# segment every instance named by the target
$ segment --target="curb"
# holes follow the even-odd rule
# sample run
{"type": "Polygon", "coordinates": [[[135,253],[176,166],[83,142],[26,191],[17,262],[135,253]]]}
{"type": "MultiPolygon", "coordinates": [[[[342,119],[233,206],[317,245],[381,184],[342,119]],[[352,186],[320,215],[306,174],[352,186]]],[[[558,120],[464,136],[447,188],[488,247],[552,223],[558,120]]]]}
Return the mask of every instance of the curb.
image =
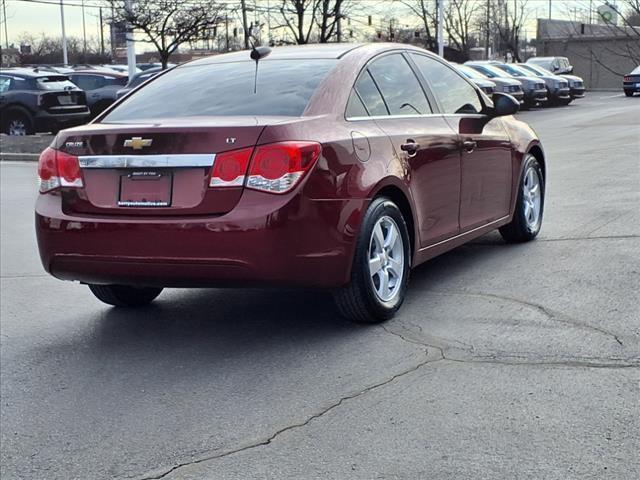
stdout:
{"type": "Polygon", "coordinates": [[[28,153],[0,153],[0,162],[9,161],[22,161],[37,162],[39,158],[40,154],[28,153]]]}

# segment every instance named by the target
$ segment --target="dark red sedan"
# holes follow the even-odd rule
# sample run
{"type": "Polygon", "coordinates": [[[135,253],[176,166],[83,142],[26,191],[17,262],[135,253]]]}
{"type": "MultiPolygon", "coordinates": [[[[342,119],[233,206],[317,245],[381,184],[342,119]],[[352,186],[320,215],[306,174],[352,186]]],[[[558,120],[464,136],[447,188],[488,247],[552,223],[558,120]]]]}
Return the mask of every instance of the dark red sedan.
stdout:
{"type": "Polygon", "coordinates": [[[122,99],[87,126],[61,131],[39,161],[40,194],[36,206],[36,229],[43,267],[57,278],[84,282],[100,300],[115,306],[139,306],[153,301],[164,287],[197,287],[286,285],[333,289],[341,313],[358,322],[377,322],[391,317],[403,303],[410,268],[496,228],[509,243],[532,240],[540,230],[544,205],[545,159],[538,137],[529,126],[513,118],[519,103],[507,94],[496,94],[492,101],[445,61],[419,48],[396,44],[334,45],[279,48],[227,54],[190,62],[160,75],[122,99]]]}

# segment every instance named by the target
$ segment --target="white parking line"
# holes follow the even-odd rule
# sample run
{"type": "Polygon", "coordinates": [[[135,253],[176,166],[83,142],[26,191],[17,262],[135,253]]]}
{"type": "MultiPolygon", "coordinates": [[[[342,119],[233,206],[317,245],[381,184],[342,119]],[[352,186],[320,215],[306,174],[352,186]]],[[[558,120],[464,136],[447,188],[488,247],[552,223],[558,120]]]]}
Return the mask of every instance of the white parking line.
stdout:
{"type": "Polygon", "coordinates": [[[605,99],[618,97],[622,97],[624,95],[621,93],[618,94],[604,97],[599,97],[605,99]]]}

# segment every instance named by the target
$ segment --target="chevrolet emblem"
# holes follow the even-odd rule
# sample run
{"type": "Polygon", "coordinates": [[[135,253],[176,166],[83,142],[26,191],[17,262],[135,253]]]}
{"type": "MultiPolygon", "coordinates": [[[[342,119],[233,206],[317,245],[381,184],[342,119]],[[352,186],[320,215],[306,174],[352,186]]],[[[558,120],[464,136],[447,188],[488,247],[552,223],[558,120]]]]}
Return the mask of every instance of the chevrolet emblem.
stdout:
{"type": "Polygon", "coordinates": [[[139,150],[145,147],[151,146],[152,142],[152,139],[144,139],[141,137],[133,137],[130,139],[126,139],[124,142],[124,147],[130,147],[135,150],[139,150]]]}

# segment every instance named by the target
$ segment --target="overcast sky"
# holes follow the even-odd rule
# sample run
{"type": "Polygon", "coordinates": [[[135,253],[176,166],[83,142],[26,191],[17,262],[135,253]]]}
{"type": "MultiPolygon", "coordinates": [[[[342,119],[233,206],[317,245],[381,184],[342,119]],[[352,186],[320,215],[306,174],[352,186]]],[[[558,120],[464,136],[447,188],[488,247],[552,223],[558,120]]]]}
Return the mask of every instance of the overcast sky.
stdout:
{"type": "MultiPolygon", "coordinates": [[[[61,33],[60,6],[16,0],[5,0],[7,13],[9,43],[16,43],[22,32],[28,32],[34,34],[44,33],[50,36],[59,37],[61,33]]],[[[64,0],[65,4],[64,10],[66,31],[68,36],[82,37],[83,32],[82,17],[82,9],[76,5],[82,4],[82,0],[64,0]]],[[[99,29],[98,10],[95,6],[102,3],[98,0],[85,0],[85,21],[87,37],[99,38],[99,29]]],[[[548,9],[548,0],[528,0],[528,4],[533,10],[530,20],[526,26],[529,38],[535,35],[535,18],[539,16],[546,17],[548,9]]],[[[554,10],[554,17],[565,17],[571,5],[584,5],[586,0],[553,0],[554,10]]],[[[388,8],[388,3],[383,0],[359,0],[367,3],[372,13],[379,15],[388,8]]],[[[5,44],[4,25],[0,35],[3,47],[5,44]]],[[[137,47],[137,51],[143,51],[149,48],[145,45],[137,47]]],[[[104,35],[108,42],[108,28],[105,24],[104,35]]],[[[275,6],[279,0],[271,0],[271,5],[275,6]]],[[[593,1],[594,5],[599,5],[600,1],[593,1]]],[[[57,0],[42,0],[55,2],[57,0]]],[[[231,4],[232,0],[225,0],[231,4]]],[[[102,10],[105,15],[108,11],[102,10]]],[[[267,0],[261,0],[262,4],[267,0]]],[[[374,19],[374,23],[380,20],[374,19]]]]}

